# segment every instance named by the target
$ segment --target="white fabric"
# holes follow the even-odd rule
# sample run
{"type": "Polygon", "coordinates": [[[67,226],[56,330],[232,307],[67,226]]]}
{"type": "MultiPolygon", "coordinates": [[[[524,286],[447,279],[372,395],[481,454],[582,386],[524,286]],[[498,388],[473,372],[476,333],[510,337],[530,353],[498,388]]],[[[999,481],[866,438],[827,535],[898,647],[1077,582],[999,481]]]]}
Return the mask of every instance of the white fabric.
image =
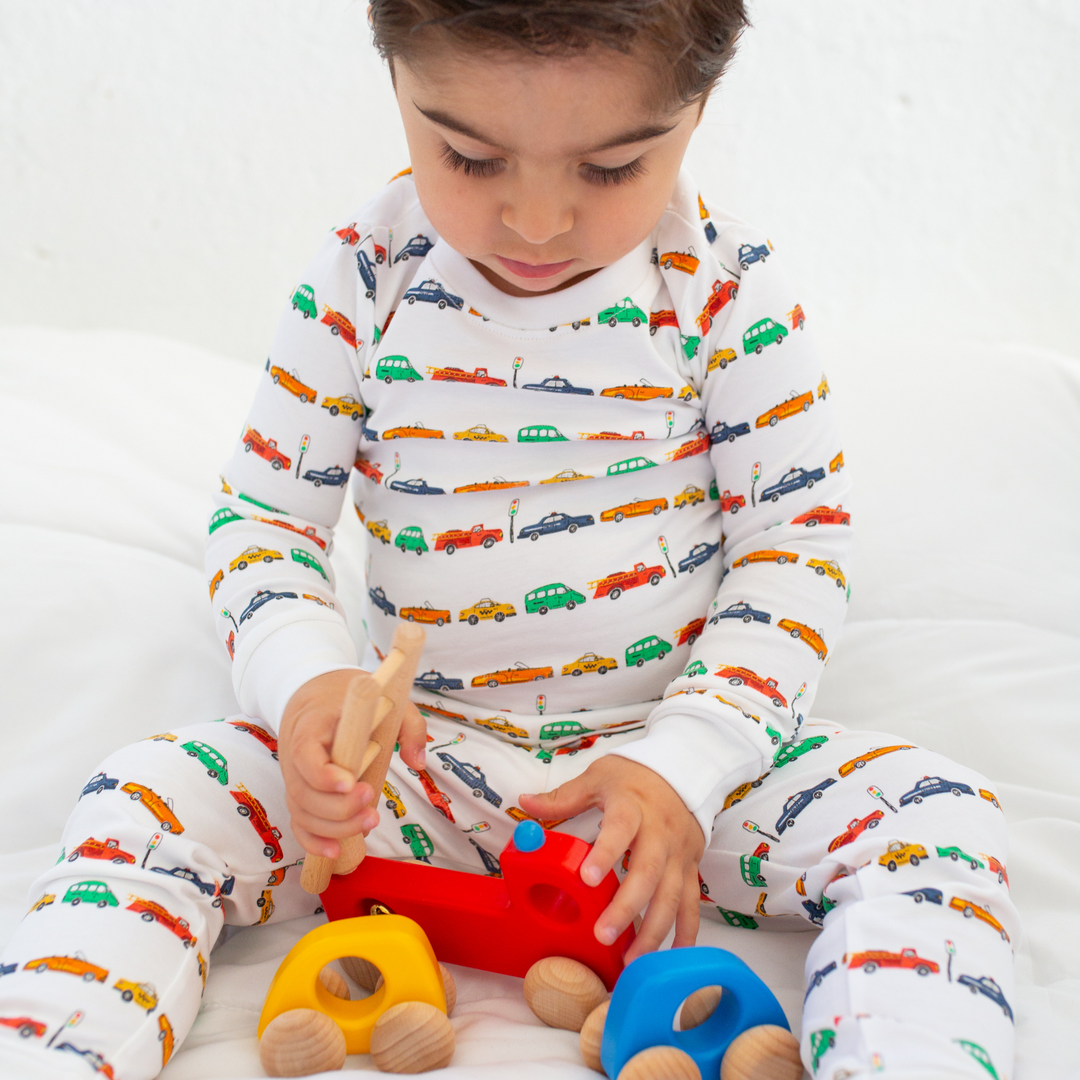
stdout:
{"type": "MultiPolygon", "coordinates": [[[[1080,466],[1080,372],[1075,361],[1026,348],[909,340],[891,344],[839,343],[828,377],[844,401],[845,455],[859,491],[860,529],[849,618],[813,710],[846,725],[919,741],[989,776],[1010,826],[1009,875],[1025,932],[1017,947],[1017,1080],[1057,1080],[1075,1075],[1075,1032],[1080,1024],[1080,934],[1076,913],[1080,803],[1072,786],[1080,765],[1075,684],[1080,654],[1073,614],[1080,606],[1080,523],[1070,498],[1080,466]]],[[[30,881],[56,858],[59,832],[91,763],[134,738],[235,711],[226,654],[209,632],[200,551],[209,495],[259,373],[190,348],[143,336],[0,330],[0,421],[6,434],[0,536],[7,568],[0,690],[5,753],[0,761],[0,819],[9,824],[2,839],[0,938],[24,913],[30,881]],[[152,460],[134,453],[149,440],[161,450],[152,460]],[[147,620],[159,609],[170,614],[150,635],[147,620]]],[[[217,947],[204,1005],[191,1036],[164,1076],[246,1078],[260,1075],[253,1032],[266,985],[288,947],[318,920],[240,930],[217,947]]],[[[505,1075],[508,1064],[525,1080],[594,1076],[580,1064],[574,1035],[545,1029],[527,1012],[517,980],[459,969],[458,1051],[447,1078],[505,1075]]],[[[814,934],[756,934],[708,923],[699,940],[737,951],[774,989],[796,1028],[803,994],[802,965],[814,934]]],[[[358,568],[338,565],[336,592],[351,610],[362,588],[358,568]]],[[[360,531],[354,515],[346,514],[338,528],[360,531]]]]}

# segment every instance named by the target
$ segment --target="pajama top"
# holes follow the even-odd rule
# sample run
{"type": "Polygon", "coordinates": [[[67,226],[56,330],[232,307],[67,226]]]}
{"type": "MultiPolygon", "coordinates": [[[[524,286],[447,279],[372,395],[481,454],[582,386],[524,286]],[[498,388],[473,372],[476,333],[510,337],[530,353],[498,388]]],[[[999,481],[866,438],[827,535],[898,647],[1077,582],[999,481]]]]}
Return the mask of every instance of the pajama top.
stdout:
{"type": "Polygon", "coordinates": [[[358,664],[345,618],[363,618],[372,646],[384,656],[398,618],[422,623],[428,636],[413,698],[424,708],[543,756],[645,723],[648,734],[617,752],[652,767],[675,788],[708,835],[728,792],[764,773],[807,714],[846,611],[851,524],[833,399],[799,301],[765,235],[703,202],[685,172],[659,224],[637,249],[570,288],[520,299],[501,292],[432,231],[408,175],[401,175],[329,236],[293,291],[210,521],[206,562],[217,628],[234,661],[234,684],[242,710],[276,726],[293,691],[320,673],[358,664]],[[347,488],[369,532],[366,611],[342,612],[328,556],[347,488]]]}

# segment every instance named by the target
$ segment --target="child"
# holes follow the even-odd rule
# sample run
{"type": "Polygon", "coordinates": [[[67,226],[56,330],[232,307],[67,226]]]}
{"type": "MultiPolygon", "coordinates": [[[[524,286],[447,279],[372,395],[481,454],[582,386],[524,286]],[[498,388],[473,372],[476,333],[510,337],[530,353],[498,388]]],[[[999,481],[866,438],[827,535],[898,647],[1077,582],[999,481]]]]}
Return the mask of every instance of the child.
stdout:
{"type": "Polygon", "coordinates": [[[1006,889],[1004,820],[984,778],[927,750],[806,718],[845,613],[851,524],[833,401],[798,302],[766,237],[703,199],[681,166],[687,143],[746,21],[738,0],[376,0],[370,11],[377,45],[390,63],[413,166],[332,231],[295,289],[211,521],[207,555],[212,601],[244,715],[156,736],[107,758],[85,789],[65,831],[63,859],[36,884],[42,896],[5,950],[0,1012],[58,1029],[76,1009],[84,1018],[69,1037],[0,1042],[0,1060],[23,1077],[108,1065],[124,1080],[154,1076],[195,1020],[211,947],[223,926],[286,919],[317,910],[295,868],[305,850],[335,856],[340,838],[364,830],[370,852],[491,873],[516,820],[530,815],[596,843],[581,872],[593,884],[615,866],[626,878],[594,932],[608,942],[645,910],[630,958],[659,946],[673,925],[675,946],[693,944],[702,902],[735,926],[824,927],[809,951],[802,1033],[803,1062],[818,1077],[1007,1075],[1013,1057],[1011,946],[1019,926],[1006,889]],[[386,787],[376,794],[328,762],[345,687],[358,665],[327,557],[347,487],[369,532],[366,668],[387,649],[397,617],[428,628],[424,666],[386,787]]]}

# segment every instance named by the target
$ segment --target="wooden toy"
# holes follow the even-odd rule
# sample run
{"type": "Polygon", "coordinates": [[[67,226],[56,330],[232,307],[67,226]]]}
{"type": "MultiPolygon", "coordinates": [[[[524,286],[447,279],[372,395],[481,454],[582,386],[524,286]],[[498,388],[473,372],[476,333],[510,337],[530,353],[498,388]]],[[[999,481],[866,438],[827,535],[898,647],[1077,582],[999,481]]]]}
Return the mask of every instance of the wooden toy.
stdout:
{"type": "Polygon", "coordinates": [[[315,1009],[302,1008],[290,1010],[277,1016],[267,1025],[259,1045],[260,1061],[269,1076],[292,1077],[342,1068],[347,1053],[346,1040],[340,1028],[331,1017],[315,1009]]]}
{"type": "MultiPolygon", "coordinates": [[[[369,1052],[374,1024],[390,1007],[407,1002],[425,1002],[446,1015],[446,996],[438,962],[423,931],[414,921],[394,914],[371,918],[357,918],[329,923],[306,934],[290,951],[274,976],[259,1020],[258,1034],[262,1039],[276,1018],[294,1011],[322,1013],[343,1032],[348,1054],[369,1052]],[[327,964],[343,956],[360,956],[374,964],[385,978],[382,987],[370,997],[355,1002],[340,998],[326,988],[319,977],[327,964]]],[[[302,1017],[289,1022],[300,1025],[302,1017]]],[[[315,1021],[305,1021],[314,1030],[315,1021]]],[[[330,1030],[319,1020],[320,1029],[330,1030]]],[[[278,1073],[273,1075],[299,1075],[295,1073],[278,1073]]]]}
{"type": "Polygon", "coordinates": [[[533,1013],[550,1026],[580,1032],[586,1019],[608,996],[607,990],[598,976],[585,965],[566,957],[554,956],[539,960],[530,968],[525,977],[524,995],[533,1013]]]}
{"type": "MultiPolygon", "coordinates": [[[[380,793],[384,784],[424,641],[424,630],[408,622],[397,626],[389,653],[374,673],[360,672],[349,685],[331,750],[331,760],[380,793]]],[[[342,841],[340,854],[335,861],[309,852],[305,858],[301,876],[301,886],[310,893],[323,893],[330,881],[332,873],[348,874],[360,864],[366,855],[364,837],[359,835],[342,841]]]]}
{"type": "MultiPolygon", "coordinates": [[[[755,1037],[744,1042],[740,1054],[755,1069],[757,1056],[774,1058],[782,1037],[760,1032],[760,1025],[772,1025],[785,1031],[793,1044],[784,1013],[773,994],[742,960],[727,951],[709,947],[689,947],[641,955],[626,968],[617,983],[609,1005],[601,1043],[601,1062],[608,1077],[620,1077],[629,1060],[649,1047],[671,1046],[691,1056],[704,1080],[717,1080],[721,1075],[721,1060],[737,1036],[745,1032],[755,1037]],[[693,992],[718,986],[724,988],[714,1009],[706,1020],[687,1030],[674,1030],[675,1015],[683,1003],[693,992]]],[[[746,1072],[757,1080],[758,1071],[746,1072]]]]}
{"type": "Polygon", "coordinates": [[[385,1011],[376,1022],[372,1031],[370,1048],[373,1061],[382,1071],[397,1073],[416,1073],[448,1065],[456,1048],[454,1031],[445,1013],[429,1003],[416,1001],[398,1004],[385,1011]]]}
{"type": "Polygon", "coordinates": [[[603,1072],[600,1054],[604,1026],[610,1002],[609,999],[600,1003],[587,1017],[581,1029],[579,1044],[582,1056],[587,1066],[599,1072],[603,1072]]]}
{"type": "Polygon", "coordinates": [[[679,1029],[685,1031],[698,1026],[710,1017],[716,1009],[722,995],[722,988],[718,986],[708,986],[700,988],[690,995],[684,1002],[679,1017],[679,1029]]]}
{"type": "MultiPolygon", "coordinates": [[[[450,971],[441,963],[438,964],[443,981],[447,1004],[446,1014],[451,1015],[456,1004],[456,984],[450,971]]],[[[377,991],[383,985],[383,979],[381,973],[379,973],[372,989],[377,991]]]]}
{"type": "Polygon", "coordinates": [[[348,876],[334,876],[320,897],[331,921],[366,915],[377,907],[415,920],[423,927],[437,956],[446,962],[524,978],[538,960],[558,956],[574,959],[595,973],[610,991],[623,969],[622,957],[636,935],[631,926],[609,947],[598,942],[592,928],[618,889],[619,881],[613,871],[595,888],[582,882],[579,871],[591,845],[567,834],[542,830],[534,821],[521,822],[499,857],[503,878],[488,877],[398,860],[368,858],[348,876]]]}
{"type": "Polygon", "coordinates": [[[801,1080],[803,1072],[798,1040],[786,1027],[762,1025],[745,1031],[733,1040],[724,1056],[721,1066],[720,1080],[801,1080]]]}
{"type": "Polygon", "coordinates": [[[702,1075],[695,1060],[688,1054],[672,1046],[657,1045],[638,1052],[627,1062],[618,1075],[618,1080],[702,1080],[702,1075]]]}

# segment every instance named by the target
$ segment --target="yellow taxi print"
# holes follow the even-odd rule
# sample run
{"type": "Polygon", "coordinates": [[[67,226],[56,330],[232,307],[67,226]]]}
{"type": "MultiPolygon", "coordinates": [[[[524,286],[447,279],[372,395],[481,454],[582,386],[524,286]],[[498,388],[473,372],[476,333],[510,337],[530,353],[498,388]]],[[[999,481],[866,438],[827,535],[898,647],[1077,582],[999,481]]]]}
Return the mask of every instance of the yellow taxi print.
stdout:
{"type": "Polygon", "coordinates": [[[402,818],[406,813],[406,808],[401,798],[399,790],[391,782],[385,781],[382,790],[385,800],[385,806],[393,812],[395,819],[402,818]]]}
{"type": "Polygon", "coordinates": [[[814,569],[819,576],[826,575],[835,580],[838,587],[842,588],[846,586],[846,579],[838,564],[833,560],[810,559],[806,562],[807,567],[814,569]]]}
{"type": "Polygon", "coordinates": [[[406,425],[388,429],[383,432],[383,439],[414,438],[444,439],[443,431],[436,429],[429,429],[418,421],[411,425],[406,425]]]}
{"type": "Polygon", "coordinates": [[[272,896],[271,888],[264,888],[261,895],[255,903],[260,907],[261,911],[260,917],[258,921],[258,925],[266,923],[271,917],[274,911],[275,905],[272,896]]]}
{"type": "Polygon", "coordinates": [[[327,396],[323,399],[321,407],[328,409],[331,415],[345,415],[354,419],[360,419],[363,413],[364,406],[351,395],[346,394],[338,397],[327,396]]]}
{"type": "Polygon", "coordinates": [[[507,616],[515,616],[516,612],[512,604],[495,602],[489,598],[483,598],[475,604],[460,611],[459,616],[459,621],[465,621],[474,626],[482,619],[492,619],[497,622],[502,622],[507,616]]]}
{"type": "Polygon", "coordinates": [[[389,544],[391,539],[390,530],[385,519],[377,521],[369,521],[364,524],[371,535],[385,544],[389,544]]]}
{"type": "Polygon", "coordinates": [[[157,1007],[158,1001],[156,990],[151,984],[143,983],[135,983],[121,978],[115,983],[113,988],[120,991],[123,1000],[129,1002],[133,1001],[140,1007],[145,1009],[148,1014],[152,1012],[157,1007]]]}
{"type": "Polygon", "coordinates": [[[28,913],[38,911],[42,909],[46,906],[55,902],[55,894],[49,893],[44,893],[31,907],[28,913]]]}
{"type": "Polygon", "coordinates": [[[927,858],[927,851],[922,845],[914,844],[906,844],[894,839],[888,846],[887,852],[878,858],[879,864],[885,866],[891,871],[895,871],[898,866],[908,864],[916,867],[920,861],[927,858]]]}
{"type": "Polygon", "coordinates": [[[562,667],[562,675],[578,676],[584,673],[595,672],[603,674],[618,667],[617,661],[610,657],[602,657],[590,651],[562,667]]]}
{"type": "Polygon", "coordinates": [[[256,544],[248,547],[229,564],[229,572],[239,569],[244,570],[251,563],[261,560],[268,564],[275,560],[284,559],[281,553],[272,549],[266,549],[256,544]]]}
{"type": "Polygon", "coordinates": [[[714,353],[710,359],[707,366],[707,373],[716,370],[717,368],[724,369],[732,362],[737,359],[737,354],[732,348],[725,348],[714,353]]]}
{"type": "Polygon", "coordinates": [[[693,506],[700,502],[704,501],[705,495],[704,490],[695,485],[690,484],[681,492],[674,497],[674,507],[678,509],[688,506],[693,506]]]}
{"type": "Polygon", "coordinates": [[[680,390],[676,396],[684,401],[688,402],[698,396],[693,387],[686,383],[680,390]]]}
{"type": "Polygon", "coordinates": [[[508,442],[507,437],[492,430],[482,423],[461,432],[456,432],[453,436],[454,440],[469,441],[508,442]]]}
{"type": "Polygon", "coordinates": [[[513,738],[525,738],[529,736],[527,731],[510,723],[502,715],[483,719],[477,719],[473,721],[479,726],[484,727],[494,732],[506,734],[513,738]]]}

